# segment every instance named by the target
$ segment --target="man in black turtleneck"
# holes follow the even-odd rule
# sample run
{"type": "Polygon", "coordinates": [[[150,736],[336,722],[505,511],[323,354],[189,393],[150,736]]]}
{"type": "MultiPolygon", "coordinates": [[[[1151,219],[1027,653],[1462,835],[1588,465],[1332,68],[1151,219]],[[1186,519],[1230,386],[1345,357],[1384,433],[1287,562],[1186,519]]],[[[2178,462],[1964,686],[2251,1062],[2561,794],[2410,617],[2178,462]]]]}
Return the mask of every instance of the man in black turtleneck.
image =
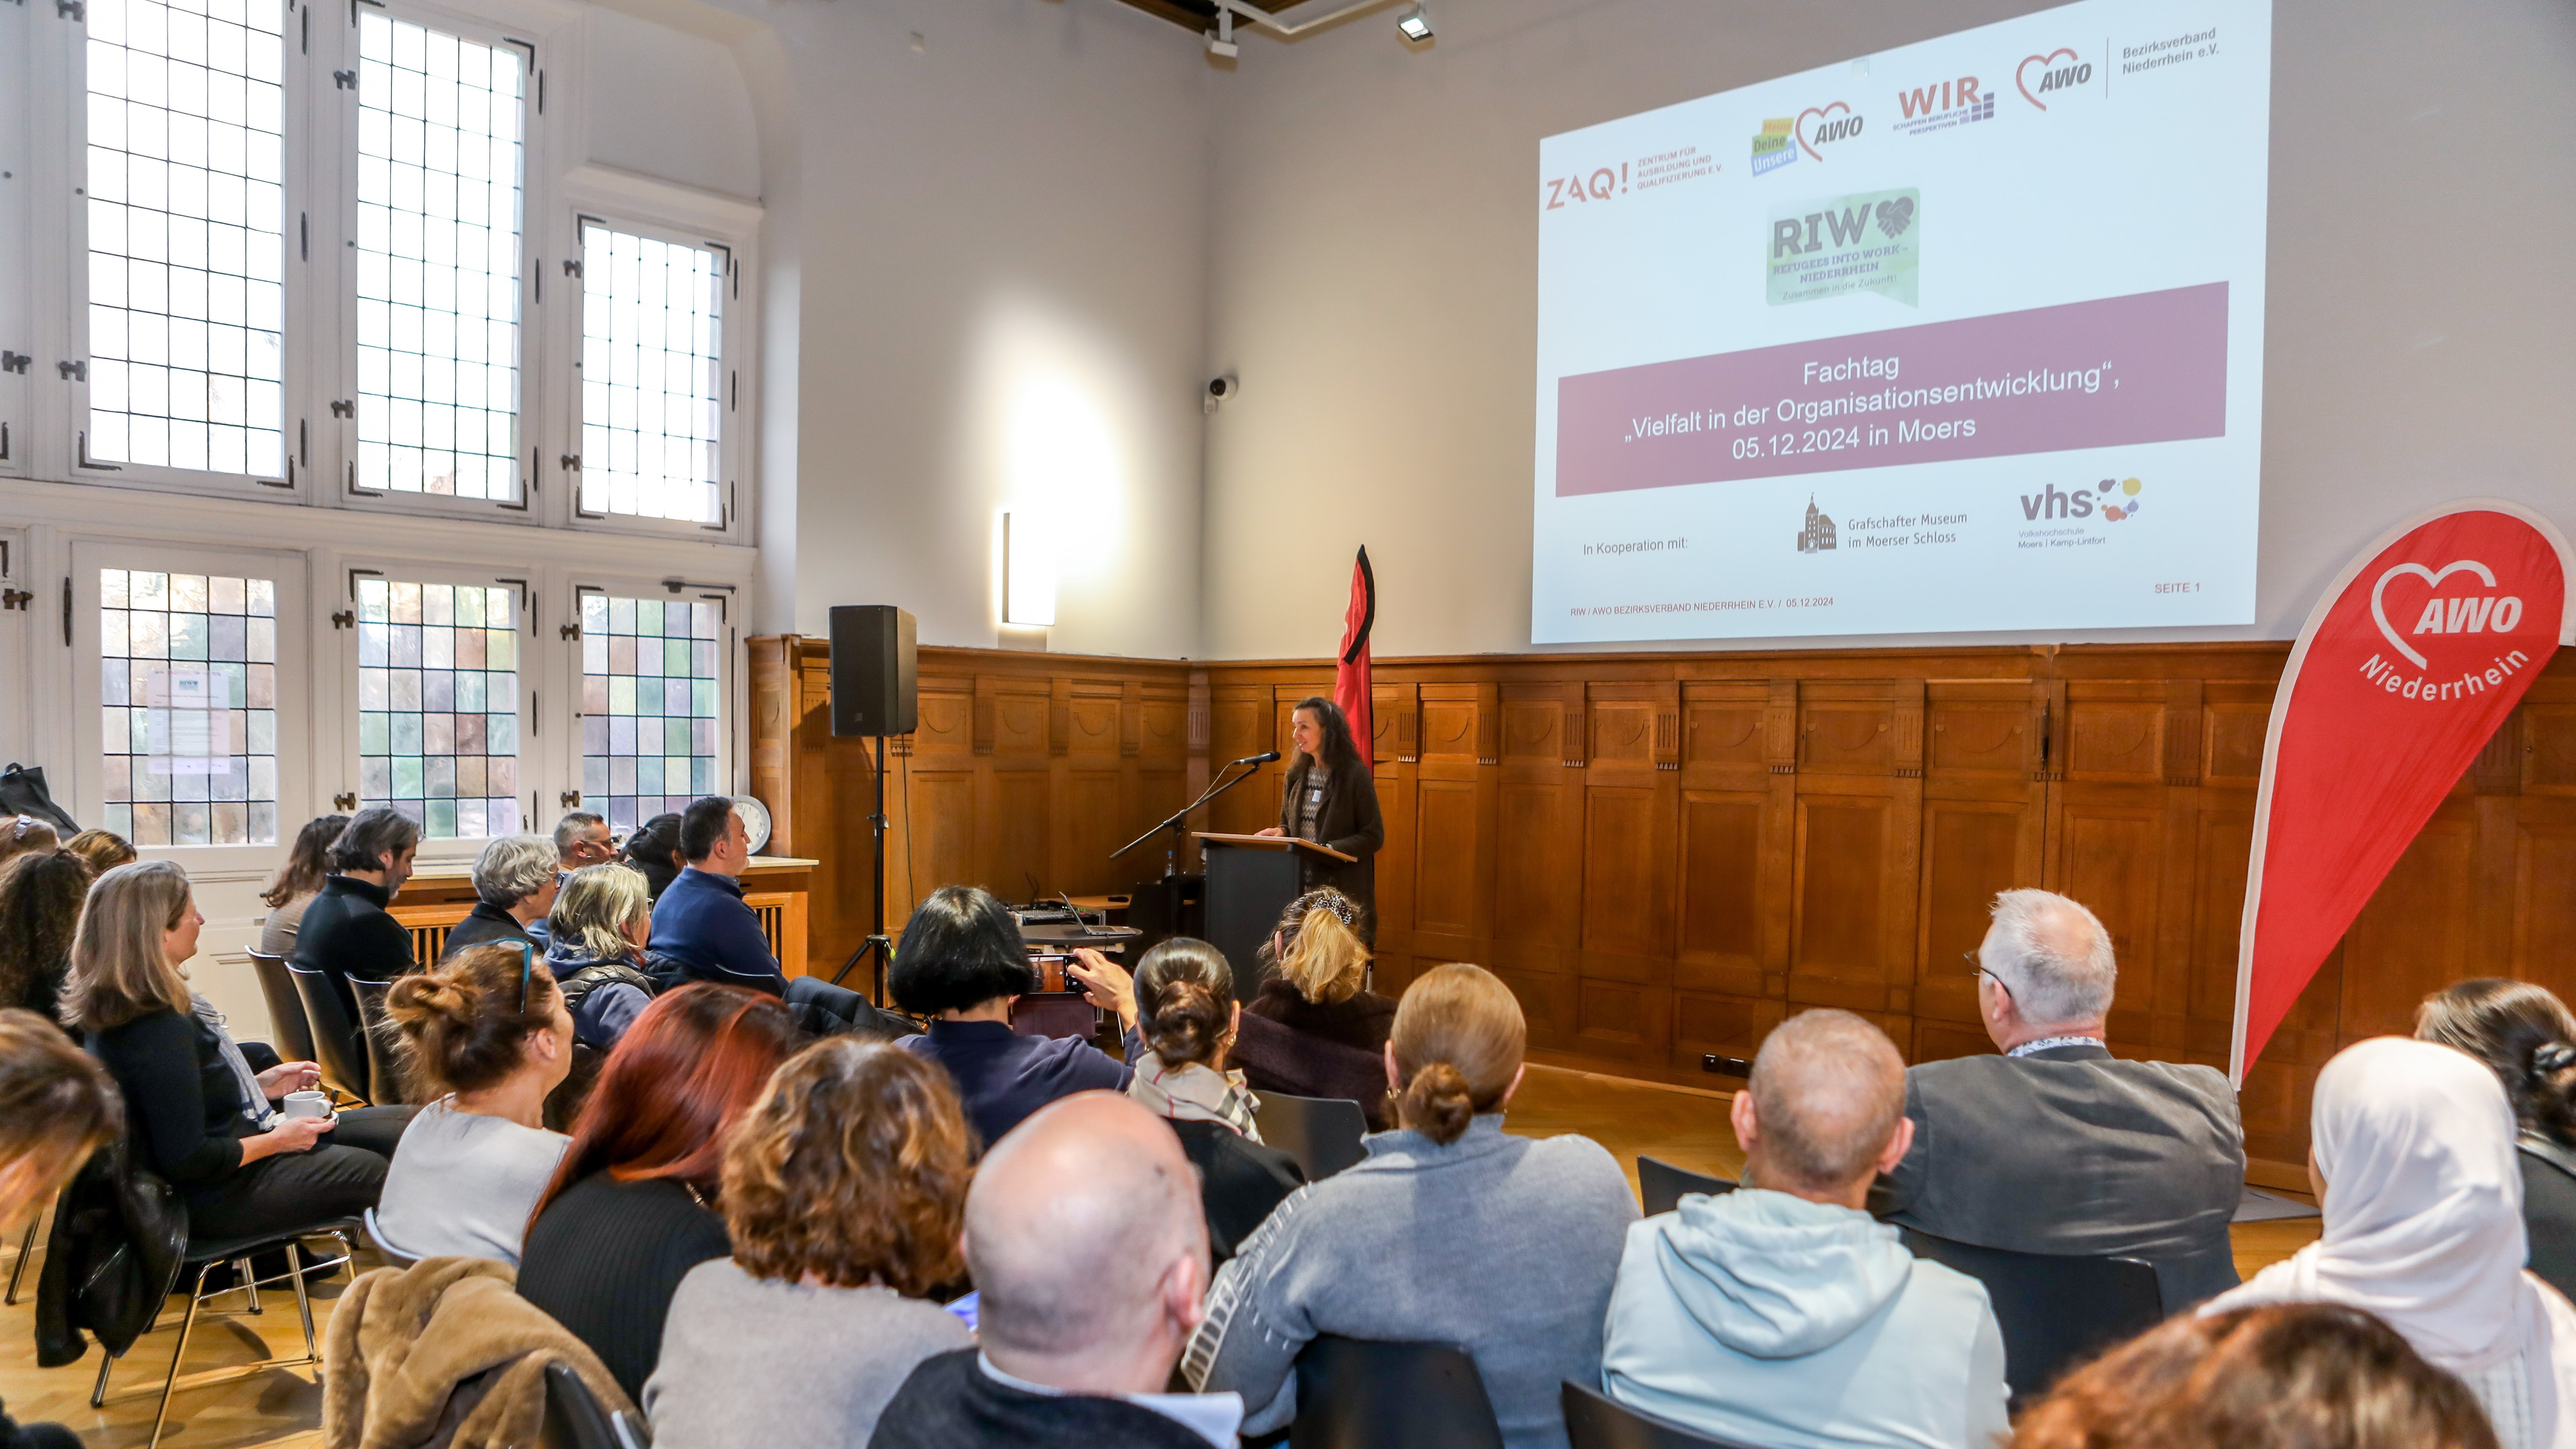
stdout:
{"type": "Polygon", "coordinates": [[[352,1024],[363,1020],[349,978],[389,980],[415,969],[411,933],[385,909],[412,873],[421,827],[388,805],[365,809],[352,819],[329,850],[330,875],[305,913],[297,938],[296,964],[329,977],[352,1024]]]}

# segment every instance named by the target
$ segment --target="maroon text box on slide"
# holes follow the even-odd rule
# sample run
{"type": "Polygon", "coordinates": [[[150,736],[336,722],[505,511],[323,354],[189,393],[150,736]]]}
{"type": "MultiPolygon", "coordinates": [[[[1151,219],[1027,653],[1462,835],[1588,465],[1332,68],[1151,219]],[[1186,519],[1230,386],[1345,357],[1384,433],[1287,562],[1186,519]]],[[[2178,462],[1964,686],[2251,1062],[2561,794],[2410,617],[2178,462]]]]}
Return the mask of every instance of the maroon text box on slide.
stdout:
{"type": "Polygon", "coordinates": [[[2228,284],[2221,282],[1563,377],[1559,385],[1556,492],[1560,497],[1896,465],[2224,436],[2228,284]],[[1832,381],[1812,380],[1810,365],[1855,373],[1832,381]]]}

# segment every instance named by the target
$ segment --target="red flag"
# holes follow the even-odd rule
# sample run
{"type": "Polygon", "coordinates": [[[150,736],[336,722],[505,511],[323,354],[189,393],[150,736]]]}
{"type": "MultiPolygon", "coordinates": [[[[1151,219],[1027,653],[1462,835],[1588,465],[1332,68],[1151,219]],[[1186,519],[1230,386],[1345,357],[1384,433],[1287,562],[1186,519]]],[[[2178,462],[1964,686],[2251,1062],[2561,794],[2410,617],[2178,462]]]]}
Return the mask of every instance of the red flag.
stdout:
{"type": "Polygon", "coordinates": [[[1346,716],[1364,764],[1375,765],[1370,640],[1376,605],[1373,573],[1364,546],[1357,553],[1345,617],[1345,629],[1337,662],[1334,699],[1346,716]]]}
{"type": "Polygon", "coordinates": [[[2567,541],[2550,522],[2518,504],[2481,498],[2449,504],[2399,524],[2349,564],[2314,609],[2290,656],[2275,697],[2267,739],[2242,924],[2231,1076],[2238,1085],[2306,985],[2420,830],[2560,646],[2576,640],[2567,587],[2571,558],[2567,541]]]}

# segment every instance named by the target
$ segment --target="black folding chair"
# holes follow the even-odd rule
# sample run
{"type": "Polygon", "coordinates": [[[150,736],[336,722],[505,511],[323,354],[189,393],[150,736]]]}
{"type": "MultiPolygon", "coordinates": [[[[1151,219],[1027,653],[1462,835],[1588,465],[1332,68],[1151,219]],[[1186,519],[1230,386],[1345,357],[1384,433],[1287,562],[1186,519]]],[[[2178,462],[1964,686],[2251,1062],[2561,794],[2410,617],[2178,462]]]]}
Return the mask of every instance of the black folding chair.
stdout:
{"type": "Polygon", "coordinates": [[[6,1306],[13,1306],[17,1303],[21,1284],[30,1262],[37,1242],[39,1227],[45,1218],[41,1210],[30,1218],[9,1278],[5,1298],[6,1306]]]}
{"type": "Polygon", "coordinates": [[[651,1443],[650,1429],[640,1416],[606,1409],[571,1367],[558,1360],[548,1363],[545,1370],[546,1402],[538,1449],[643,1449],[651,1443]]]}
{"type": "Polygon", "coordinates": [[[1502,1449],[1503,1442],[1494,1411],[1472,1358],[1461,1348],[1437,1344],[1359,1340],[1328,1335],[1311,1340],[1296,1358],[1298,1412],[1289,1432],[1290,1449],[1406,1449],[1435,1444],[1445,1449],[1502,1449]]]}
{"type": "Polygon", "coordinates": [[[1367,1129],[1367,1117],[1357,1102],[1342,1099],[1301,1097],[1275,1092],[1261,1092],[1256,1118],[1263,1142],[1295,1157],[1311,1184],[1365,1160],[1366,1153],[1360,1141],[1367,1129]]]}
{"type": "Polygon", "coordinates": [[[2135,1258],[2039,1255],[1962,1243],[1906,1228],[1902,1239],[1917,1257],[1937,1262],[1979,1280],[1985,1286],[2006,1348],[2006,1379],[2016,1404],[2035,1400],[2068,1368],[2098,1350],[2157,1325],[2165,1315],[2154,1267],[2135,1258]]]}
{"type": "MultiPolygon", "coordinates": [[[[188,1388],[206,1387],[278,1369],[320,1364],[305,1276],[347,1263],[349,1242],[359,1225],[356,1219],[323,1219],[278,1232],[230,1239],[205,1239],[191,1235],[177,1275],[190,1295],[160,1394],[160,1401],[147,1449],[157,1449],[173,1395],[180,1386],[179,1369],[200,1310],[207,1300],[241,1287],[249,1313],[260,1313],[258,1288],[284,1280],[293,1285],[306,1348],[301,1359],[266,1359],[259,1363],[189,1376],[188,1388]],[[306,1266],[300,1245],[305,1238],[326,1236],[340,1241],[340,1256],[306,1266]],[[283,1251],[288,1271],[264,1280],[257,1277],[252,1261],[260,1254],[283,1251]],[[209,1290],[207,1281],[214,1268],[233,1263],[238,1281],[209,1290]]],[[[102,1361],[90,1401],[92,1408],[105,1406],[110,1372],[122,1356],[106,1354],[102,1361]]]]}
{"type": "Polygon", "coordinates": [[[247,953],[254,965],[271,1022],[272,1042],[287,1060],[315,1061],[313,1035],[302,1004],[293,983],[287,958],[253,950],[247,953]]]}
{"type": "Polygon", "coordinates": [[[289,962],[288,970],[311,1032],[314,1060],[326,1086],[364,1103],[375,1103],[367,1049],[357,1024],[351,1022],[339,994],[326,974],[289,962]]]}
{"type": "Polygon", "coordinates": [[[1643,1215],[1651,1216],[1675,1210],[1682,1195],[1694,1193],[1715,1195],[1734,1191],[1739,1185],[1736,1181],[1687,1170],[1641,1154],[1636,1161],[1643,1215]]]}
{"type": "Polygon", "coordinates": [[[359,1003],[363,1029],[362,1036],[371,1086],[370,1101],[378,1105],[400,1104],[409,1100],[397,1029],[391,1020],[385,1001],[393,982],[351,977],[348,981],[359,1003]]]}
{"type": "Polygon", "coordinates": [[[1707,1436],[1664,1419],[1624,1406],[1595,1389],[1568,1379],[1561,1386],[1560,1401],[1573,1449],[1750,1449],[1739,1442],[1707,1436]]]}

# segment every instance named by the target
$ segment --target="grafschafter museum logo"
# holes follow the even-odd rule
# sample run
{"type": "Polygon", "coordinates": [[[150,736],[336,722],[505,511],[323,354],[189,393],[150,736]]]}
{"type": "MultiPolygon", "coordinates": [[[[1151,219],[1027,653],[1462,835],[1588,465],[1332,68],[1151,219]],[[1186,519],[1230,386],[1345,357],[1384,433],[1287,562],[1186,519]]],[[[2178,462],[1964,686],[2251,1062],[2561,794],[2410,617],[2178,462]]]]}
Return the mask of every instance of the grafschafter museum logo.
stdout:
{"type": "Polygon", "coordinates": [[[1806,511],[1804,527],[1797,537],[1796,550],[1801,553],[1813,553],[1837,550],[1837,532],[1834,520],[1820,512],[1812,496],[1806,511]]]}

